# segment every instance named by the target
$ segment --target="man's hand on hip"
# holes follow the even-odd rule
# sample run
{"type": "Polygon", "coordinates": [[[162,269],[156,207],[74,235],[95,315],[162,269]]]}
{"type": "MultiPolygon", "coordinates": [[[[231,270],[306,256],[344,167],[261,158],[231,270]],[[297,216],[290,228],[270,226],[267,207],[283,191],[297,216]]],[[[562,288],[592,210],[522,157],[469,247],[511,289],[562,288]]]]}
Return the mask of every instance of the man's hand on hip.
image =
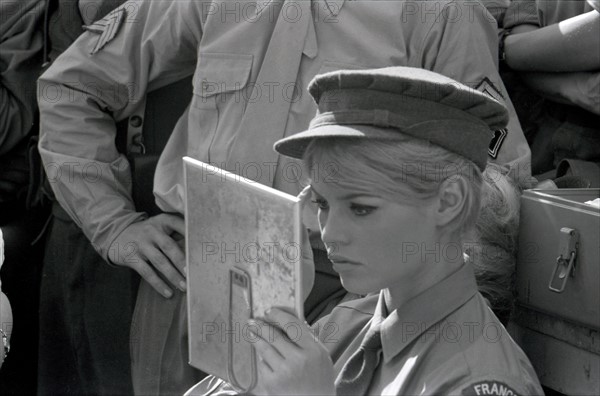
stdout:
{"type": "Polygon", "coordinates": [[[178,241],[182,239],[185,233],[184,220],[178,216],[167,214],[160,214],[148,219],[132,224],[123,231],[112,243],[109,256],[110,260],[116,265],[128,267],[134,270],[159,293],[167,298],[172,296],[171,285],[182,291],[186,290],[184,270],[185,266],[185,255],[178,241]]]}

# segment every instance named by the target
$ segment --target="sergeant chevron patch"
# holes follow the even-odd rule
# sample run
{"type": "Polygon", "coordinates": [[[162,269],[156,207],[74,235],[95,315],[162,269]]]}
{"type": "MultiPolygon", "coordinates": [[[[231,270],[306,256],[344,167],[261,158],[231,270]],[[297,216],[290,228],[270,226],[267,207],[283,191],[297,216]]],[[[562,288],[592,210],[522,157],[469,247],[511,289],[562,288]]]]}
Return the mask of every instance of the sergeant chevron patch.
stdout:
{"type": "Polygon", "coordinates": [[[120,8],[113,11],[100,21],[98,21],[91,25],[83,27],[88,31],[100,34],[100,35],[94,47],[89,55],[93,55],[100,51],[105,45],[114,39],[123,23],[126,19],[126,11],[124,8],[120,8]]]}
{"type": "MultiPolygon", "coordinates": [[[[496,100],[501,103],[504,103],[504,98],[500,90],[494,86],[494,85],[488,78],[484,78],[476,87],[475,89],[496,100]]],[[[495,131],[490,143],[488,150],[488,155],[493,158],[496,159],[503,143],[508,133],[507,128],[495,131]]]]}

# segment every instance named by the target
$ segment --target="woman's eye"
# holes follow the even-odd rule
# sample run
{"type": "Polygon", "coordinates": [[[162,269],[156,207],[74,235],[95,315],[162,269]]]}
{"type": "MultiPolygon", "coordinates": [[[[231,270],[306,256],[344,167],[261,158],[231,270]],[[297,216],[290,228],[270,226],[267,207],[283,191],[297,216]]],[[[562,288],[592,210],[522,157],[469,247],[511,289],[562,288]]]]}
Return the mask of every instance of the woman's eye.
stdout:
{"type": "Polygon", "coordinates": [[[329,208],[328,203],[326,200],[317,198],[311,201],[316,204],[320,210],[326,210],[329,208]]]}
{"type": "Polygon", "coordinates": [[[355,215],[362,216],[367,215],[373,212],[376,208],[376,207],[364,205],[355,204],[351,204],[350,210],[351,209],[354,213],[355,215]]]}

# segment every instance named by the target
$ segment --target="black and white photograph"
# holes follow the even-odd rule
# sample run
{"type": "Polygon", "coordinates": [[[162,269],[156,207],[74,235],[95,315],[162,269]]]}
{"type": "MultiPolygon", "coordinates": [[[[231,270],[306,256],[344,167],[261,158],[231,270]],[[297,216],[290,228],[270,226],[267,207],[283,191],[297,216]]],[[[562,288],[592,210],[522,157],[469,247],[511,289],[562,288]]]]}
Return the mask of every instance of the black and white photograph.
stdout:
{"type": "Polygon", "coordinates": [[[567,396],[600,395],[600,0],[0,0],[0,396],[61,396],[354,395],[567,396]]]}

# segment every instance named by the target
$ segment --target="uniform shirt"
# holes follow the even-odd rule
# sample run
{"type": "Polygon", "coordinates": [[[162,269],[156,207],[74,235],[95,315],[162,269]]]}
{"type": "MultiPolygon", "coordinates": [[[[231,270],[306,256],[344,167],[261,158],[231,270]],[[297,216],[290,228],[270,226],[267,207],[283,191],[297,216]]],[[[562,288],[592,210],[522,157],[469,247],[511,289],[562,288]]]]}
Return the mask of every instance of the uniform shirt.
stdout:
{"type": "Polygon", "coordinates": [[[49,15],[48,20],[48,28],[46,32],[47,47],[49,51],[47,60],[52,62],[74,42],[84,31],[83,25],[88,25],[108,14],[110,11],[124,3],[126,0],[46,0],[46,7],[49,15]]]}
{"type": "Polygon", "coordinates": [[[27,192],[30,168],[27,148],[30,135],[37,133],[36,81],[40,74],[42,61],[44,1],[36,0],[24,0],[20,1],[0,1],[0,222],[4,221],[7,214],[2,211],[22,210],[27,192]]]}
{"type": "MultiPolygon", "coordinates": [[[[155,174],[154,191],[159,207],[165,211],[183,213],[183,177],[181,156],[188,155],[219,166],[225,163],[235,140],[247,127],[239,123],[252,96],[256,79],[262,68],[272,66],[262,64],[278,14],[271,11],[272,3],[257,8],[254,1],[178,1],[130,1],[87,30],[53,65],[40,79],[41,138],[40,150],[52,186],[59,201],[104,257],[108,258],[110,245],[123,229],[146,216],[136,212],[131,199],[131,175],[127,160],[115,149],[115,119],[120,120],[132,114],[148,90],[158,88],[193,74],[194,94],[190,104],[176,126],[163,152],[155,174]]],[[[530,152],[497,70],[497,45],[496,22],[480,3],[449,1],[371,1],[313,0],[312,20],[306,34],[304,51],[295,81],[277,82],[261,87],[263,96],[273,94],[273,102],[292,100],[288,115],[279,128],[281,137],[303,131],[317,110],[304,88],[316,74],[339,69],[372,68],[400,65],[429,69],[486,92],[507,104],[512,115],[507,131],[496,132],[491,153],[497,162],[513,164],[515,173],[526,179],[529,175],[530,152]]],[[[276,188],[297,195],[301,187],[298,163],[276,156],[277,170],[273,184],[276,188]]],[[[263,162],[275,141],[257,141],[246,150],[256,164],[263,162]]],[[[316,216],[309,215],[307,227],[317,230],[316,216]]],[[[247,177],[245,163],[237,170],[247,177]]]]}
{"type": "Polygon", "coordinates": [[[569,0],[513,0],[506,12],[504,20],[504,27],[509,29],[515,26],[523,24],[532,24],[541,27],[545,27],[593,10],[594,9],[591,4],[584,0],[579,0],[575,1],[569,0]]]}
{"type": "MultiPolygon", "coordinates": [[[[344,365],[357,350],[372,324],[381,323],[382,355],[373,377],[367,395],[543,395],[543,391],[528,359],[487,305],[477,288],[472,267],[465,264],[461,269],[412,299],[398,309],[388,314],[382,292],[338,305],[331,314],[318,321],[313,327],[323,345],[327,348],[334,364],[335,376],[339,375],[344,365]]],[[[214,377],[208,377],[189,391],[186,396],[202,395],[230,395],[236,393],[225,382],[214,377]]]]}
{"type": "MultiPolygon", "coordinates": [[[[594,10],[590,2],[583,0],[514,0],[509,7],[506,12],[503,24],[505,28],[509,30],[523,24],[530,24],[542,28],[594,10]]],[[[600,115],[600,71],[596,70],[584,73],[564,73],[564,83],[551,89],[550,92],[560,89],[560,94],[558,98],[568,101],[573,104],[600,115]]],[[[549,95],[545,95],[548,99],[553,100],[549,95]]]]}
{"type": "Polygon", "coordinates": [[[35,90],[35,82],[39,76],[42,59],[43,33],[42,29],[45,2],[36,0],[25,1],[1,1],[0,6],[0,151],[0,156],[4,155],[22,141],[31,131],[37,109],[35,90]]]}
{"type": "Polygon", "coordinates": [[[396,310],[387,315],[383,293],[345,304],[333,310],[332,314],[317,323],[321,340],[330,351],[336,375],[357,349],[372,323],[382,323],[381,331],[382,343],[382,359],[373,377],[368,394],[417,395],[542,395],[543,391],[527,357],[511,338],[478,291],[471,265],[464,265],[461,269],[412,299],[396,310]]]}

